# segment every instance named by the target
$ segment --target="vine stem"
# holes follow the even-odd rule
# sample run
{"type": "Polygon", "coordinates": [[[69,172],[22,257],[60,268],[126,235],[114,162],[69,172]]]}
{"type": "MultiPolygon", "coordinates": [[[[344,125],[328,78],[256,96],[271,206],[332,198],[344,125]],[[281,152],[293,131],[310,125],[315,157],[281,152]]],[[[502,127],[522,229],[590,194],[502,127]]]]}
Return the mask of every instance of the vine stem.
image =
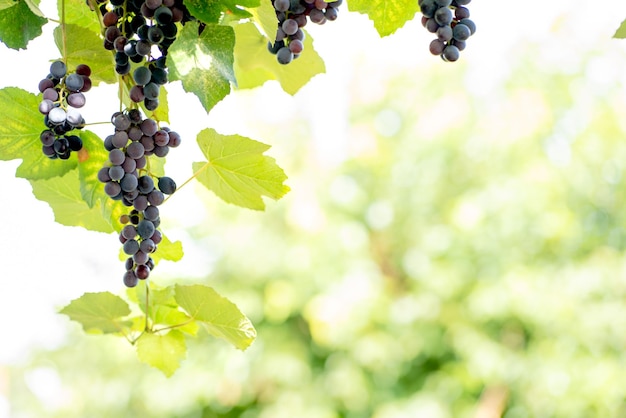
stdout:
{"type": "Polygon", "coordinates": [[[149,283],[150,282],[146,281],[146,299],[145,304],[146,302],[145,319],[145,331],[148,332],[150,331],[149,320],[150,306],[149,301],[150,303],[150,288],[149,283]]]}
{"type": "Polygon", "coordinates": [[[67,40],[66,24],[65,7],[66,5],[65,0],[62,0],[61,5],[61,19],[62,41],[62,47],[63,61],[67,68],[67,45],[66,38],[67,40]]]}
{"type": "MultiPolygon", "coordinates": [[[[189,178],[179,186],[176,189],[177,192],[189,183],[194,179],[202,172],[208,168],[209,164],[207,162],[202,168],[197,171],[189,178]]],[[[170,195],[165,199],[163,203],[164,203],[171,198],[174,194],[173,194],[171,195],[170,195]]]]}

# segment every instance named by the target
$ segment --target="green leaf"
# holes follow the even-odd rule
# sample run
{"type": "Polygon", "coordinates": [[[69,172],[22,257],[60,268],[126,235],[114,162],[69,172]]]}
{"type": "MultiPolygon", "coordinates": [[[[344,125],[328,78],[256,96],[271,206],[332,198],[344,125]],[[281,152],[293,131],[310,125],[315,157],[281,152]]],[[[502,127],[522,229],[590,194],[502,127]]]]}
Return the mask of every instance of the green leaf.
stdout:
{"type": "Polygon", "coordinates": [[[313,76],[325,72],[325,64],[313,46],[313,39],[308,34],[305,39],[305,48],[301,56],[288,65],[278,64],[276,57],[267,50],[268,39],[261,34],[253,23],[244,23],[235,26],[236,39],[235,52],[235,72],[238,83],[238,88],[252,88],[260,86],[268,80],[277,80],[285,92],[293,95],[301,88],[308,83],[313,76]]]}
{"type": "Polygon", "coordinates": [[[97,175],[98,172],[108,160],[108,153],[104,147],[102,140],[92,132],[86,130],[80,131],[79,135],[83,142],[83,148],[79,155],[79,160],[78,169],[80,184],[80,190],[82,198],[91,209],[99,202],[105,203],[109,199],[104,190],[104,184],[99,181],[97,175]]]}
{"type": "Polygon", "coordinates": [[[41,98],[18,88],[8,87],[0,90],[0,105],[3,115],[0,125],[0,160],[6,161],[16,159],[22,159],[22,164],[17,168],[16,176],[27,179],[45,179],[63,175],[76,167],[76,157],[72,156],[69,160],[52,160],[42,154],[42,146],[39,138],[41,131],[47,129],[43,122],[43,116],[39,113],[38,108],[41,98]]]}
{"type": "Polygon", "coordinates": [[[626,39],[626,20],[624,20],[621,24],[620,26],[615,33],[613,37],[615,38],[622,39],[626,39]]]}
{"type": "Polygon", "coordinates": [[[47,23],[47,19],[38,16],[30,9],[28,4],[24,1],[20,0],[12,6],[0,10],[0,40],[6,44],[10,48],[18,50],[26,47],[29,41],[37,37],[42,34],[42,26],[47,23]]]}
{"type": "Polygon", "coordinates": [[[17,0],[0,0],[0,11],[14,6],[17,4],[17,0]]]}
{"type": "Polygon", "coordinates": [[[256,331],[248,318],[232,302],[218,294],[214,289],[203,285],[176,285],[175,298],[179,305],[183,309],[193,318],[203,324],[209,333],[217,337],[225,339],[239,349],[244,350],[256,339],[256,331]]]}
{"type": "Polygon", "coordinates": [[[71,320],[79,322],[87,333],[113,333],[122,332],[126,324],[122,319],[130,314],[130,309],[127,303],[119,297],[109,292],[102,292],[98,293],[86,293],[74,300],[59,312],[69,316],[71,320]]]}
{"type": "Polygon", "coordinates": [[[192,15],[196,18],[205,23],[219,23],[222,15],[223,14],[235,15],[242,18],[250,16],[251,15],[240,7],[256,7],[260,5],[260,0],[186,0],[185,5],[192,15]]]}
{"type": "Polygon", "coordinates": [[[207,112],[230,93],[230,83],[236,83],[233,67],[234,57],[235,36],[233,27],[210,24],[205,27],[202,34],[198,37],[198,23],[188,22],[179,33],[177,40],[168,51],[168,61],[170,72],[170,80],[181,80],[185,91],[193,93],[197,96],[207,112]]]}
{"type": "MultiPolygon", "coordinates": [[[[93,11],[85,4],[85,0],[64,0],[65,4],[65,16],[66,22],[69,22],[73,25],[88,29],[99,36],[101,33],[101,28],[98,19],[97,14],[93,11]]],[[[59,17],[63,14],[61,9],[62,1],[57,1],[59,17]]],[[[100,48],[102,48],[102,44],[101,42],[100,48]]],[[[106,52],[102,51],[103,55],[106,52]]]]}
{"type": "MultiPolygon", "coordinates": [[[[66,24],[66,37],[67,63],[69,69],[72,70],[79,64],[87,64],[91,69],[91,80],[95,86],[100,82],[111,83],[117,83],[117,78],[113,63],[113,58],[111,53],[103,49],[102,39],[95,33],[92,30],[72,24],[66,24]]],[[[59,26],[54,29],[54,39],[59,51],[63,52],[63,35],[62,28],[59,26]]]]}
{"type": "Polygon", "coordinates": [[[272,2],[263,2],[260,6],[256,8],[251,10],[251,12],[254,17],[256,22],[261,26],[262,32],[265,36],[273,41],[275,39],[278,23],[276,16],[275,10],[271,3],[272,2]]]}
{"type": "Polygon", "coordinates": [[[376,29],[381,37],[389,35],[393,33],[404,25],[407,21],[412,20],[419,9],[418,2],[414,0],[350,0],[348,4],[349,10],[367,15],[374,23],[376,29]]]}
{"type": "Polygon", "coordinates": [[[81,194],[81,187],[78,170],[73,170],[63,176],[44,180],[29,180],[33,188],[33,193],[37,199],[47,202],[53,210],[56,222],[68,226],[80,226],[89,230],[108,233],[115,232],[118,228],[118,220],[121,214],[125,213],[124,207],[118,202],[113,202],[109,205],[103,205],[101,201],[97,201],[91,209],[81,194]]]}
{"type": "Polygon", "coordinates": [[[287,177],[282,169],[278,166],[273,158],[262,154],[271,146],[254,140],[237,135],[229,136],[220,135],[214,129],[205,129],[198,134],[197,141],[208,162],[197,162],[193,164],[194,173],[197,173],[197,180],[223,200],[243,207],[258,210],[265,210],[265,205],[261,196],[266,196],[276,200],[280,198],[289,191],[289,187],[283,184],[287,177]]]}
{"type": "Polygon", "coordinates": [[[158,248],[156,252],[151,255],[156,264],[161,260],[166,260],[175,262],[180,260],[184,257],[184,253],[181,241],[176,241],[172,242],[165,234],[162,234],[162,241],[158,244],[158,248]]]}
{"type": "Polygon", "coordinates": [[[31,11],[37,16],[44,18],[45,18],[45,16],[43,12],[38,8],[39,1],[29,0],[24,0],[28,6],[31,11]]]}
{"type": "Polygon", "coordinates": [[[152,310],[153,312],[152,316],[153,322],[156,326],[155,329],[159,326],[176,327],[177,330],[181,331],[193,336],[197,335],[199,327],[197,322],[189,317],[188,315],[176,308],[165,306],[154,306],[152,310]]]}
{"type": "Polygon", "coordinates": [[[147,333],[142,335],[136,343],[138,359],[143,362],[162,371],[168,377],[172,376],[174,372],[178,369],[182,360],[185,359],[187,350],[184,336],[180,331],[172,330],[164,335],[147,333]]]}

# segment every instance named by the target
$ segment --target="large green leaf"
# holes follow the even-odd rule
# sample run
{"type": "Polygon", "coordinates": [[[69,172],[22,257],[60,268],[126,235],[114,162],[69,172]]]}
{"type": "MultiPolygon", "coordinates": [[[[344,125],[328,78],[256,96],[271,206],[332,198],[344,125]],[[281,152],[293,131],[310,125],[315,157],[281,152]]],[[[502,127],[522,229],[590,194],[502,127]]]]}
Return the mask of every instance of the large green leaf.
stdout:
{"type": "Polygon", "coordinates": [[[119,297],[109,292],[101,292],[99,293],[86,293],[74,300],[60,311],[60,313],[67,315],[73,320],[79,322],[86,332],[101,334],[122,332],[126,324],[124,323],[123,318],[129,315],[131,311],[127,303],[119,297]]]}
{"type": "Polygon", "coordinates": [[[403,26],[407,21],[412,20],[419,9],[417,0],[350,0],[348,4],[349,10],[366,14],[374,23],[374,25],[380,36],[386,36],[391,34],[403,26]]]}
{"type": "Polygon", "coordinates": [[[98,35],[100,35],[101,31],[100,22],[99,24],[97,14],[93,11],[85,4],[85,0],[66,0],[57,2],[59,16],[62,16],[62,11],[61,9],[64,2],[65,6],[65,16],[66,22],[69,22],[73,25],[88,29],[98,35]]]}
{"type": "Polygon", "coordinates": [[[185,5],[193,16],[203,22],[208,23],[218,23],[223,13],[224,14],[232,15],[243,18],[251,15],[241,7],[256,7],[260,5],[260,0],[186,0],[185,5]]]}
{"type": "Polygon", "coordinates": [[[36,15],[25,1],[21,0],[12,6],[0,9],[0,40],[6,44],[10,48],[18,50],[26,47],[29,41],[37,37],[42,34],[42,26],[47,23],[47,19],[36,15]]]}
{"type": "Polygon", "coordinates": [[[0,0],[0,11],[14,6],[17,4],[17,0],[0,0]]]}
{"type": "Polygon", "coordinates": [[[253,23],[244,23],[235,26],[236,39],[235,52],[235,72],[238,83],[238,88],[252,88],[262,85],[268,80],[277,80],[285,92],[293,95],[301,88],[308,83],[313,76],[325,72],[325,64],[313,46],[313,38],[307,35],[304,50],[299,57],[287,65],[278,64],[276,57],[268,51],[267,46],[268,39],[262,35],[253,23]]]}
{"type": "Polygon", "coordinates": [[[244,350],[256,339],[256,331],[248,318],[228,299],[220,295],[212,288],[202,285],[176,285],[175,298],[181,308],[185,310],[189,316],[202,323],[210,334],[226,340],[239,349],[244,350]]]}
{"type": "Polygon", "coordinates": [[[205,129],[198,134],[197,141],[207,161],[193,163],[193,169],[197,180],[223,200],[244,207],[257,210],[265,210],[265,205],[262,196],[278,199],[290,190],[284,183],[287,177],[282,169],[278,166],[273,158],[262,154],[271,147],[266,144],[247,138],[238,135],[226,136],[219,134],[214,129],[205,129]]]}
{"type": "Polygon", "coordinates": [[[142,335],[136,343],[138,359],[143,362],[162,371],[169,378],[179,368],[181,360],[185,359],[187,350],[184,336],[180,331],[172,330],[165,334],[157,334],[147,333],[142,335]]]}
{"type": "Polygon", "coordinates": [[[185,91],[193,93],[197,96],[207,112],[230,92],[230,83],[236,84],[233,66],[234,59],[233,54],[235,43],[235,35],[232,27],[210,24],[205,27],[200,36],[198,36],[198,23],[189,22],[183,28],[176,41],[170,48],[168,54],[168,60],[171,80],[181,80],[185,91]]]}
{"type": "MultiPolygon", "coordinates": [[[[110,52],[103,49],[102,40],[92,30],[72,24],[67,24],[65,29],[66,39],[65,46],[67,54],[67,64],[70,70],[81,64],[85,64],[89,66],[92,72],[90,77],[94,85],[100,82],[111,83],[117,82],[117,76],[114,70],[113,58],[110,52]]],[[[60,26],[54,29],[54,38],[59,51],[63,52],[64,47],[63,40],[63,32],[60,26]]]]}
{"type": "Polygon", "coordinates": [[[33,188],[33,193],[37,199],[47,202],[53,210],[56,222],[68,226],[80,226],[86,229],[101,232],[110,233],[116,231],[119,227],[118,219],[125,211],[123,206],[119,204],[106,205],[97,200],[91,209],[81,194],[81,188],[78,170],[73,170],[63,176],[42,180],[29,180],[33,188]]]}
{"type": "Polygon", "coordinates": [[[616,38],[622,39],[626,39],[626,20],[624,20],[621,24],[620,26],[615,33],[613,37],[616,38]]]}
{"type": "Polygon", "coordinates": [[[8,87],[0,90],[0,108],[2,108],[2,123],[0,123],[0,160],[23,159],[21,164],[17,169],[15,176],[28,179],[44,179],[63,175],[77,166],[76,157],[72,156],[69,160],[51,159],[42,154],[42,145],[39,139],[41,131],[47,129],[43,122],[44,117],[39,113],[38,108],[41,99],[37,96],[15,87],[8,87]]]}

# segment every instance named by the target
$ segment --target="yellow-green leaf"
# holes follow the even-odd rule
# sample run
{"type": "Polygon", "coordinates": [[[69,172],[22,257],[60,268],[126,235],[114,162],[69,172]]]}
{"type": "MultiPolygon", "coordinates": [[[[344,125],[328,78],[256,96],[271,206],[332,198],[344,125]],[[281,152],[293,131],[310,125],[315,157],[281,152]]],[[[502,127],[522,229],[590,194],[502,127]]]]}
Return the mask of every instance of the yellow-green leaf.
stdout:
{"type": "Polygon", "coordinates": [[[176,285],[175,297],[180,307],[184,309],[189,316],[202,323],[210,334],[226,340],[239,349],[244,350],[256,339],[256,332],[250,320],[240,311],[236,305],[226,298],[220,295],[212,288],[202,285],[176,285]]]}
{"type": "Polygon", "coordinates": [[[207,161],[194,163],[193,168],[198,181],[226,202],[247,208],[258,210],[266,209],[262,195],[277,200],[290,190],[284,183],[287,178],[284,172],[276,163],[274,159],[263,154],[271,146],[239,135],[226,136],[221,135],[212,129],[205,129],[198,134],[197,141],[207,161]]]}

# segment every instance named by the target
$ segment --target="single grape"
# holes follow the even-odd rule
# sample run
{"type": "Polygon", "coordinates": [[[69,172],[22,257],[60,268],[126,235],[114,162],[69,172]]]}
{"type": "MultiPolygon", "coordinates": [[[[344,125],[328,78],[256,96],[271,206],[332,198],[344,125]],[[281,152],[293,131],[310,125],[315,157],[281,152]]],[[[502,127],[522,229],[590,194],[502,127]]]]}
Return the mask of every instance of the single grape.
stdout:
{"type": "Polygon", "coordinates": [[[277,60],[279,63],[284,65],[289,63],[293,60],[294,56],[294,55],[288,47],[283,47],[277,52],[276,57],[277,55],[277,60]]]}
{"type": "Polygon", "coordinates": [[[159,190],[165,194],[169,195],[173,194],[176,190],[176,184],[172,178],[164,176],[165,177],[160,177],[158,180],[158,186],[159,190]]]}
{"type": "Polygon", "coordinates": [[[79,92],[73,92],[75,93],[70,93],[67,97],[67,103],[71,106],[75,108],[80,108],[84,106],[86,102],[86,99],[83,93],[79,92]]]}
{"type": "Polygon", "coordinates": [[[144,155],[145,151],[145,150],[143,146],[140,142],[133,142],[126,148],[126,152],[129,157],[134,159],[138,159],[144,155]]]}
{"type": "Polygon", "coordinates": [[[133,239],[135,238],[137,234],[136,227],[133,225],[125,225],[121,232],[122,235],[128,240],[133,239]]]}
{"type": "Polygon", "coordinates": [[[123,248],[124,253],[131,256],[135,254],[139,251],[139,243],[137,240],[133,239],[129,239],[124,243],[123,248]]]}
{"type": "Polygon", "coordinates": [[[126,157],[124,152],[122,150],[118,149],[114,149],[109,152],[109,161],[114,165],[122,165],[126,157]]]}
{"type": "Polygon", "coordinates": [[[136,268],[134,272],[137,278],[144,280],[148,278],[150,273],[150,269],[147,265],[143,264],[139,264],[136,268]]]}
{"type": "Polygon", "coordinates": [[[60,79],[66,75],[67,69],[67,68],[64,62],[60,61],[56,61],[51,64],[50,69],[50,74],[51,74],[56,78],[60,79]]]}
{"type": "Polygon", "coordinates": [[[109,176],[110,176],[112,180],[117,181],[121,180],[124,177],[125,173],[124,169],[120,166],[119,165],[115,165],[109,168],[109,176]]]}
{"type": "Polygon", "coordinates": [[[130,270],[126,271],[123,277],[123,281],[124,285],[130,288],[137,286],[139,280],[137,276],[133,270],[130,270]]]}
{"type": "Polygon", "coordinates": [[[152,77],[152,73],[148,67],[143,66],[136,68],[133,74],[133,78],[136,84],[140,86],[142,86],[149,83],[152,77]]]}
{"type": "Polygon", "coordinates": [[[139,236],[143,239],[145,239],[149,238],[154,234],[155,228],[154,223],[151,221],[144,219],[144,220],[140,221],[138,225],[137,226],[137,232],[139,236]]]}
{"type": "Polygon", "coordinates": [[[122,191],[126,192],[130,192],[135,190],[137,187],[137,178],[135,175],[129,174],[125,174],[121,180],[120,179],[120,184],[122,191]]]}

